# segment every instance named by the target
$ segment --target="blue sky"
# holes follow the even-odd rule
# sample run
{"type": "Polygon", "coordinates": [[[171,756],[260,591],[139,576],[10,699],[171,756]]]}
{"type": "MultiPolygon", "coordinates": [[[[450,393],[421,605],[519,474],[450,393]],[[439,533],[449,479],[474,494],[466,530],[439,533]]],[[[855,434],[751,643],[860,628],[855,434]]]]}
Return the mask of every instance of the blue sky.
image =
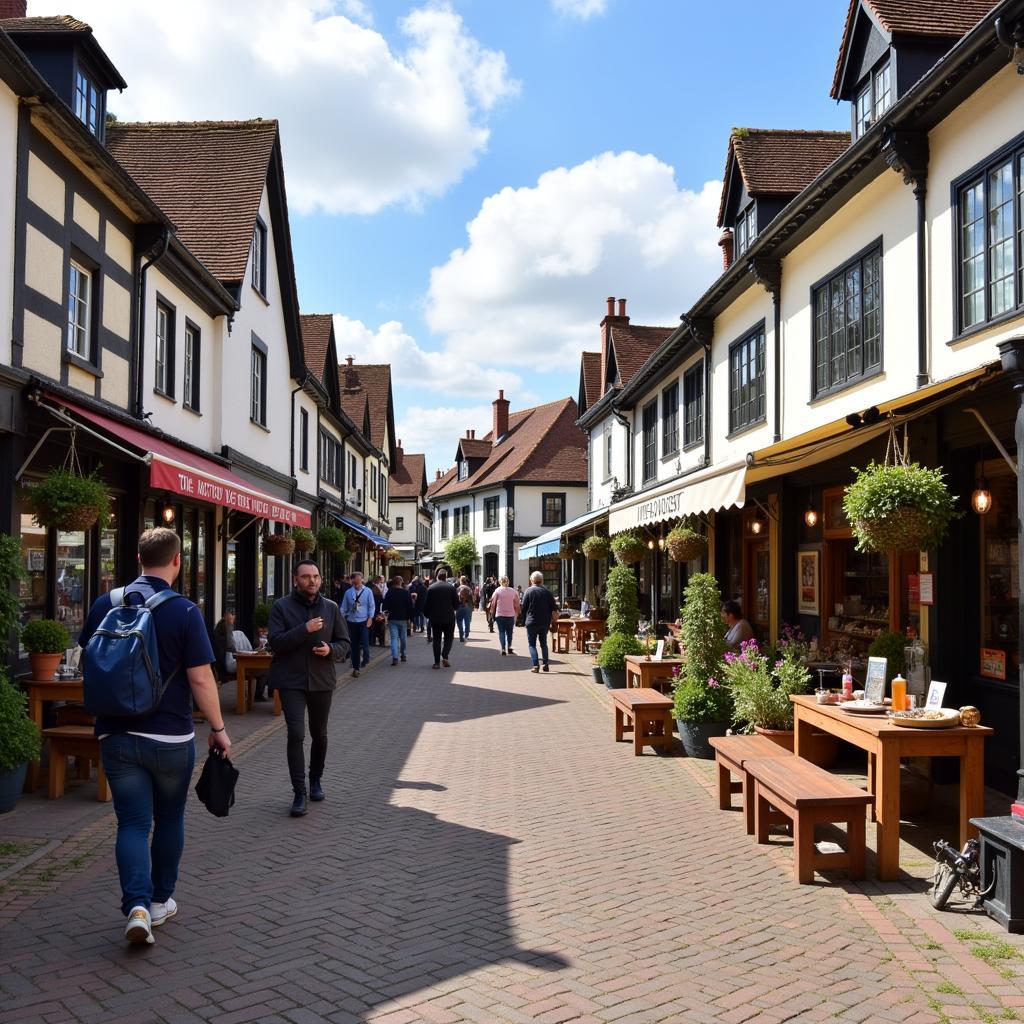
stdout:
{"type": "MultiPolygon", "coordinates": [[[[714,4],[685,0],[283,0],[194,0],[145,4],[132,0],[77,0],[72,11],[87,21],[130,85],[110,106],[124,120],[277,117],[281,125],[299,295],[305,312],[334,312],[341,358],[392,363],[399,433],[408,451],[427,451],[429,468],[450,465],[456,438],[468,428],[487,430],[497,387],[504,387],[514,409],[577,393],[579,351],[596,348],[605,295],[626,296],[636,323],[671,325],[721,270],[715,223],[725,151],[731,126],[848,129],[848,110],[828,98],[847,0],[743,0],[714,4]]],[[[31,0],[30,13],[54,13],[48,1],[31,0]]]]}

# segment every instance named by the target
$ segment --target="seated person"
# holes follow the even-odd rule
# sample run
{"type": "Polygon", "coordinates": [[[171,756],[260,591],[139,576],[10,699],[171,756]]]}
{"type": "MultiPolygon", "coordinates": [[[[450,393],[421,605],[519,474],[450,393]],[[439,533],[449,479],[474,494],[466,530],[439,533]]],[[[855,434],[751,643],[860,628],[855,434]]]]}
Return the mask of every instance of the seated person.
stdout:
{"type": "MultiPolygon", "coordinates": [[[[213,647],[219,672],[223,679],[234,678],[237,671],[235,652],[253,652],[253,646],[243,631],[235,628],[236,616],[235,611],[230,609],[225,611],[224,617],[215,626],[213,636],[213,647]]],[[[254,700],[260,702],[268,700],[267,689],[268,672],[262,672],[254,678],[256,682],[254,700]]]]}
{"type": "Polygon", "coordinates": [[[727,650],[738,652],[743,642],[754,638],[754,632],[748,621],[742,617],[742,610],[740,604],[734,600],[730,600],[723,603],[721,607],[721,615],[726,627],[725,642],[727,650]]]}

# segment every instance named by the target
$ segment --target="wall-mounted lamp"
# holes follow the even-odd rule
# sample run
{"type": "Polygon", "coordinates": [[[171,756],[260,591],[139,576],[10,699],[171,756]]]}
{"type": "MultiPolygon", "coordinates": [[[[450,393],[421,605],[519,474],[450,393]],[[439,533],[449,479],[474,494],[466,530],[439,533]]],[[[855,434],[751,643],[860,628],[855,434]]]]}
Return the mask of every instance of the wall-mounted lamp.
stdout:
{"type": "Polygon", "coordinates": [[[515,511],[514,507],[510,506],[507,509],[507,518],[510,523],[513,523],[515,519],[515,511]]]}
{"type": "Polygon", "coordinates": [[[807,526],[811,528],[815,527],[819,520],[819,514],[812,500],[811,499],[804,514],[804,519],[807,526]]]}
{"type": "Polygon", "coordinates": [[[873,406],[861,412],[855,412],[850,414],[845,417],[846,421],[851,427],[855,428],[876,423],[881,419],[881,414],[878,408],[873,406]]]}
{"type": "Polygon", "coordinates": [[[658,546],[660,550],[664,550],[665,546],[665,537],[659,537],[658,542],[658,546]]]}
{"type": "Polygon", "coordinates": [[[978,479],[976,488],[972,494],[971,501],[972,507],[976,514],[981,515],[986,515],[991,511],[993,503],[992,495],[990,490],[988,481],[986,477],[982,476],[978,479]]]}
{"type": "Polygon", "coordinates": [[[767,523],[767,518],[762,510],[759,507],[750,523],[750,530],[753,535],[760,535],[763,531],[767,523]]]}
{"type": "Polygon", "coordinates": [[[649,550],[653,550],[655,543],[653,539],[652,539],[648,541],[647,546],[649,550]]]}
{"type": "Polygon", "coordinates": [[[173,505],[166,503],[163,507],[161,513],[162,520],[165,526],[170,526],[175,521],[175,511],[173,505]]]}

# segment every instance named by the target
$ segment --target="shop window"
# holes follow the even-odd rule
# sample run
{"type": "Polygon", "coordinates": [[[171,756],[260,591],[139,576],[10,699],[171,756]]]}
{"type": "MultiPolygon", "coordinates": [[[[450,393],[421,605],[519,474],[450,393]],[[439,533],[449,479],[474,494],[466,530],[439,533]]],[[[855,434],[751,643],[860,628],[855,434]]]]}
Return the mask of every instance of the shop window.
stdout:
{"type": "Polygon", "coordinates": [[[980,519],[982,613],[981,618],[981,648],[1004,652],[1005,660],[990,656],[986,658],[987,669],[984,674],[994,678],[1017,679],[1018,652],[1019,594],[1016,480],[1002,461],[992,461],[978,468],[978,476],[987,476],[993,499],[992,510],[980,519]]]}
{"type": "Polygon", "coordinates": [[[118,572],[118,557],[117,506],[115,503],[108,527],[100,532],[100,550],[99,583],[97,596],[107,593],[119,585],[118,572]]]}
{"type": "Polygon", "coordinates": [[[196,548],[196,580],[194,600],[206,617],[208,597],[207,588],[208,583],[207,574],[207,556],[211,524],[209,512],[200,512],[198,518],[198,526],[196,548]]]}
{"type": "Polygon", "coordinates": [[[19,600],[21,607],[20,625],[25,625],[29,620],[46,618],[46,560],[47,534],[45,528],[37,526],[30,514],[22,514],[20,533],[22,563],[27,575],[19,584],[19,600]]]}
{"type": "Polygon", "coordinates": [[[195,600],[193,581],[195,545],[193,522],[194,514],[193,510],[183,510],[178,517],[181,523],[181,541],[182,545],[181,558],[181,570],[178,582],[178,588],[183,595],[193,601],[195,600]]]}
{"type": "Polygon", "coordinates": [[[89,534],[84,531],[66,531],[56,530],[56,560],[54,580],[54,596],[55,618],[63,624],[68,631],[72,644],[76,642],[83,625],[88,606],[88,578],[89,534]]]}

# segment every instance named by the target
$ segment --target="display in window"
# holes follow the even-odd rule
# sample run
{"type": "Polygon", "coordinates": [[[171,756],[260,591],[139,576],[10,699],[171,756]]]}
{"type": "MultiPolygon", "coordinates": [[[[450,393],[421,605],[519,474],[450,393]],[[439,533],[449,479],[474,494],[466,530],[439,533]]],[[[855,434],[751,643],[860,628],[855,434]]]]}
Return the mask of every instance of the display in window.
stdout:
{"type": "MultiPolygon", "coordinates": [[[[984,463],[979,466],[979,475],[987,476],[992,496],[992,510],[979,520],[982,571],[981,580],[981,628],[980,647],[992,652],[1001,652],[1015,671],[1019,664],[1018,641],[1019,588],[1016,481],[1006,465],[999,460],[984,463]]],[[[982,658],[980,674],[988,678],[1005,679],[1009,676],[1004,665],[1001,675],[990,674],[987,670],[995,666],[995,657],[982,658]]]]}

